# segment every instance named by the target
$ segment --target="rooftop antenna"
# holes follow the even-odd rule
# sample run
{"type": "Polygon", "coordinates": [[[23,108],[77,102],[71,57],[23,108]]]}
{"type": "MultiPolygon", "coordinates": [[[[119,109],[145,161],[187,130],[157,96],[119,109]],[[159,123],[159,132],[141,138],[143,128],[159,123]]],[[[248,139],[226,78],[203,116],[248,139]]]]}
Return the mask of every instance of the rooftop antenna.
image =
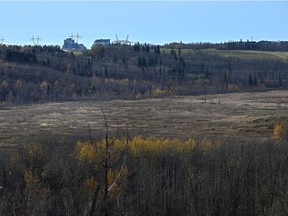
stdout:
{"type": "Polygon", "coordinates": [[[38,45],[38,44],[41,39],[41,37],[40,39],[38,35],[37,37],[32,36],[31,41],[33,42],[34,46],[38,45]]]}
{"type": "Polygon", "coordinates": [[[5,41],[5,40],[2,36],[0,39],[0,45],[3,45],[5,41]]]}

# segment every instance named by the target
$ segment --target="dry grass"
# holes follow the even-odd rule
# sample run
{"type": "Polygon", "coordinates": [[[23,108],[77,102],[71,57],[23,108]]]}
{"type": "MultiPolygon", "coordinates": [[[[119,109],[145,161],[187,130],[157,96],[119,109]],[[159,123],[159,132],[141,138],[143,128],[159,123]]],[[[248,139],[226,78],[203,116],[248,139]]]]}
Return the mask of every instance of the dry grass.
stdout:
{"type": "Polygon", "coordinates": [[[116,130],[117,126],[128,128],[130,135],[142,134],[144,136],[190,138],[206,138],[247,140],[251,139],[256,140],[266,140],[272,137],[274,124],[280,120],[287,116],[288,104],[288,91],[269,91],[271,92],[253,93],[240,93],[213,95],[207,96],[207,103],[204,103],[204,96],[193,96],[158,99],[135,100],[135,101],[118,100],[102,102],[89,101],[87,102],[71,102],[38,104],[17,106],[0,107],[0,146],[5,147],[9,147],[39,140],[45,140],[56,139],[60,142],[67,140],[67,137],[77,138],[80,137],[89,139],[88,125],[92,130],[92,136],[95,137],[104,131],[104,122],[101,108],[105,111],[109,125],[114,127],[110,130],[116,130]]]}

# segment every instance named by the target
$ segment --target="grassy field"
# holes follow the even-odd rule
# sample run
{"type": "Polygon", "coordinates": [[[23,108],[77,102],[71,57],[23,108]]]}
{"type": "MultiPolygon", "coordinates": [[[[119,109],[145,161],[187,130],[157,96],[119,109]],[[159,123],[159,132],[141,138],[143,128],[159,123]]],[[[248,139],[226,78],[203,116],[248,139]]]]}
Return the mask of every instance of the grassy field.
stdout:
{"type": "Polygon", "coordinates": [[[213,54],[219,55],[224,57],[228,57],[245,58],[250,59],[269,58],[279,58],[283,59],[288,60],[288,52],[261,51],[256,51],[238,50],[221,50],[211,49],[207,49],[207,51],[212,53],[213,54]]]}
{"type": "MultiPolygon", "coordinates": [[[[236,58],[253,59],[273,58],[278,58],[283,59],[288,61],[288,52],[268,51],[259,51],[239,50],[227,50],[207,49],[197,50],[191,49],[181,49],[181,53],[184,54],[194,55],[198,52],[204,52],[208,54],[214,55],[218,55],[222,57],[232,57],[236,58]]],[[[161,50],[163,51],[161,52],[170,53],[171,49],[166,48],[161,50]]],[[[178,52],[178,49],[174,51],[178,52]]]]}
{"type": "Polygon", "coordinates": [[[287,116],[288,104],[288,91],[272,91],[260,93],[238,93],[213,95],[207,96],[207,101],[205,104],[203,96],[193,96],[158,99],[134,100],[135,101],[118,100],[102,102],[93,101],[81,102],[68,102],[37,104],[17,106],[0,106],[0,146],[9,148],[18,145],[31,142],[40,142],[50,140],[60,142],[74,142],[77,138],[89,139],[89,126],[91,129],[91,133],[94,138],[104,133],[104,124],[103,115],[101,110],[103,109],[106,115],[110,129],[115,131],[118,126],[122,128],[127,127],[131,136],[141,134],[144,136],[169,137],[185,139],[190,137],[199,139],[210,138],[219,140],[228,139],[265,141],[272,137],[274,124],[287,116]]]}

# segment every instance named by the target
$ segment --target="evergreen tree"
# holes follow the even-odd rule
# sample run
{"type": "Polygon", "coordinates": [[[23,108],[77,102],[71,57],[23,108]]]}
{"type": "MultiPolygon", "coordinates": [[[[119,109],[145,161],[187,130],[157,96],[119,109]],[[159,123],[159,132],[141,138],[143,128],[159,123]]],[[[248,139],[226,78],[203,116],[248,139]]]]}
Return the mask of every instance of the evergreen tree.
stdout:
{"type": "Polygon", "coordinates": [[[251,74],[250,75],[249,73],[248,84],[251,88],[254,84],[253,78],[251,74]]]}
{"type": "Polygon", "coordinates": [[[282,80],[280,76],[279,77],[279,87],[282,87],[282,80]]]}
{"type": "Polygon", "coordinates": [[[253,85],[256,86],[258,85],[257,78],[255,74],[254,73],[253,85]]]}
{"type": "Polygon", "coordinates": [[[161,46],[157,45],[157,53],[160,54],[160,47],[161,46]]]}
{"type": "Polygon", "coordinates": [[[145,50],[148,54],[150,51],[150,45],[149,44],[145,44],[145,50]]]}

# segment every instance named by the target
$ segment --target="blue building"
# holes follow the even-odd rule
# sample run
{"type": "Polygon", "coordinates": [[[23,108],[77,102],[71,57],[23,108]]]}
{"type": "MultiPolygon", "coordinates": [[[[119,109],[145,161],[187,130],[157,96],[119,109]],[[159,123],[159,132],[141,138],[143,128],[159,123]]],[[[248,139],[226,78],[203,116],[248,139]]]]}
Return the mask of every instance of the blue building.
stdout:
{"type": "Polygon", "coordinates": [[[68,38],[64,40],[64,45],[61,47],[65,50],[85,50],[86,48],[83,44],[79,44],[75,42],[75,40],[71,38],[68,38]]]}
{"type": "Polygon", "coordinates": [[[109,46],[110,44],[110,39],[97,39],[96,41],[95,39],[93,46],[109,46]]]}

